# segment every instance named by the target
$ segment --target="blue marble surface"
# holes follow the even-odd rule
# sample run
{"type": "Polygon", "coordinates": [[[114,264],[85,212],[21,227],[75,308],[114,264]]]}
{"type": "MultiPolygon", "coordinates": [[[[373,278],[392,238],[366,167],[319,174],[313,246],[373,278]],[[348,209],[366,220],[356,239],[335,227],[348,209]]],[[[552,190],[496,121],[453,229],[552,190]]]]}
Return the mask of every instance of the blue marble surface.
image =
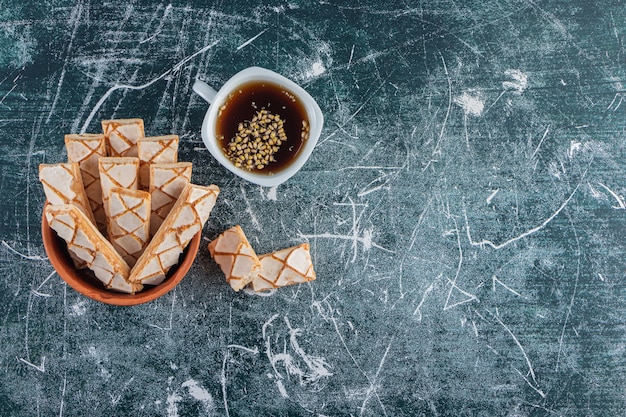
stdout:
{"type": "Polygon", "coordinates": [[[626,10],[622,2],[494,1],[435,1],[147,2],[21,2],[4,5],[0,20],[0,415],[272,416],[620,416],[626,408],[625,155],[626,10]],[[37,175],[38,164],[64,161],[63,134],[99,131],[100,119],[142,117],[149,135],[176,133],[181,137],[179,160],[194,162],[194,183],[219,185],[223,191],[204,231],[201,250],[189,274],[174,291],[149,304],[125,308],[92,302],[63,283],[46,258],[39,228],[44,197],[37,175]],[[248,184],[219,166],[205,149],[199,132],[207,104],[190,90],[196,78],[218,87],[237,71],[252,65],[267,67],[301,84],[318,102],[327,120],[317,148],[301,172],[275,189],[248,184]],[[308,241],[318,279],[308,284],[280,289],[268,296],[232,292],[205,247],[210,240],[235,223],[241,225],[259,254],[308,241]]]}

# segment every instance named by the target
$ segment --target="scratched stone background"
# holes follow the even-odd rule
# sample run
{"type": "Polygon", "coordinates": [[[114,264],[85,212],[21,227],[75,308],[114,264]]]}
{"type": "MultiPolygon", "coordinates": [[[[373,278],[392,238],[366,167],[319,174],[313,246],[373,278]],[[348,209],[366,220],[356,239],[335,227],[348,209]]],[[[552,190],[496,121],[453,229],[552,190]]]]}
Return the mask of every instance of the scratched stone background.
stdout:
{"type": "Polygon", "coordinates": [[[626,410],[625,159],[626,9],[621,1],[336,1],[192,1],[177,3],[128,0],[124,2],[1,2],[0,22],[0,415],[282,416],[619,416],[626,410]],[[102,118],[143,117],[148,135],[175,133],[181,136],[180,160],[194,162],[194,183],[219,185],[223,191],[205,229],[203,246],[190,273],[174,291],[150,304],[122,309],[93,302],[67,287],[49,265],[41,240],[40,221],[44,197],[38,178],[38,164],[64,161],[63,134],[98,131],[102,118]],[[266,66],[302,84],[318,101],[327,119],[318,145],[303,171],[278,188],[262,188],[242,181],[218,166],[203,146],[199,131],[207,105],[190,90],[196,77],[218,87],[237,71],[250,65],[266,66]],[[206,243],[233,224],[240,224],[259,253],[309,241],[318,279],[307,285],[285,288],[267,296],[232,292],[206,250],[206,243]]]}

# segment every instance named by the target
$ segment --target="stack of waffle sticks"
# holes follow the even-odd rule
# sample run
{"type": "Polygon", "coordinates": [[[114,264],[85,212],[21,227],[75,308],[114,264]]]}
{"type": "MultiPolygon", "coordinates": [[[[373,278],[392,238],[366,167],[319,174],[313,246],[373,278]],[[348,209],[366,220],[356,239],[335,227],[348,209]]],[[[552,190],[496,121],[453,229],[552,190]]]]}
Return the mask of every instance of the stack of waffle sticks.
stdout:
{"type": "Polygon", "coordinates": [[[202,186],[191,183],[192,163],[178,161],[179,136],[175,135],[145,137],[143,119],[102,120],[102,133],[69,134],[65,136],[67,162],[39,165],[39,175],[47,200],[44,210],[48,223],[67,244],[68,251],[76,268],[89,268],[107,289],[127,293],[135,293],[142,290],[145,285],[156,285],[164,281],[170,268],[178,263],[179,257],[193,237],[202,230],[211,213],[220,191],[216,185],[202,186]]]}

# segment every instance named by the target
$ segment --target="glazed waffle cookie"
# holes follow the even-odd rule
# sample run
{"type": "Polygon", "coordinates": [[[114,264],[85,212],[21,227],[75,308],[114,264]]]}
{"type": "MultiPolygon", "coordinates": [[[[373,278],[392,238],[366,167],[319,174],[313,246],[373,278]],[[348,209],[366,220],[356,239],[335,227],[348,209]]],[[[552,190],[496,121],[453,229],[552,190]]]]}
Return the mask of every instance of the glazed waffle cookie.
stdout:
{"type": "Polygon", "coordinates": [[[151,200],[149,192],[139,190],[132,190],[116,187],[111,189],[109,200],[110,224],[109,241],[131,268],[134,266],[137,260],[141,255],[150,239],[150,232],[149,234],[151,200]]]}
{"type": "Polygon", "coordinates": [[[92,212],[83,184],[82,177],[78,163],[74,162],[69,163],[43,164],[39,164],[39,179],[43,186],[46,197],[49,203],[55,205],[72,204],[80,209],[92,223],[95,223],[92,212]]]}
{"type": "Polygon", "coordinates": [[[150,228],[151,236],[155,234],[169,213],[171,209],[179,197],[182,191],[191,180],[192,170],[192,164],[188,162],[181,162],[173,164],[150,164],[150,182],[149,191],[151,195],[151,209],[150,228]]]}
{"type": "Polygon", "coordinates": [[[249,242],[240,226],[237,225],[225,231],[210,243],[208,247],[212,257],[220,267],[232,289],[238,292],[255,279],[261,268],[261,264],[254,250],[249,242]]]}
{"type": "Polygon", "coordinates": [[[126,119],[104,120],[101,123],[103,132],[106,138],[107,150],[108,156],[115,157],[123,157],[127,156],[134,157],[138,156],[137,140],[145,136],[144,131],[144,123],[142,119],[136,118],[126,119]]]}
{"type": "Polygon", "coordinates": [[[99,158],[107,155],[106,150],[105,138],[104,134],[71,134],[65,135],[65,144],[68,158],[68,162],[75,162],[79,164],[81,173],[83,186],[91,208],[96,225],[103,234],[106,230],[106,218],[102,201],[102,195],[98,163],[99,158]]]}
{"type": "Polygon", "coordinates": [[[138,190],[138,179],[139,159],[135,157],[103,157],[99,159],[99,169],[103,202],[105,210],[107,228],[107,232],[110,236],[110,222],[109,199],[113,188],[120,188],[130,190],[138,190]]]}
{"type": "Polygon", "coordinates": [[[225,276],[227,281],[235,291],[239,291],[250,283],[253,290],[259,292],[311,281],[316,279],[308,243],[302,244],[263,255],[257,256],[240,226],[235,226],[221,233],[217,238],[210,242],[208,248],[212,257],[220,267],[225,276]]]}
{"type": "Polygon", "coordinates": [[[304,243],[299,245],[260,256],[259,259],[261,266],[259,273],[252,282],[252,288],[256,291],[264,291],[277,288],[311,281],[316,279],[311,257],[308,243],[304,243]]]}
{"type": "Polygon", "coordinates": [[[141,138],[137,141],[138,155],[140,163],[139,172],[139,185],[141,189],[148,189],[150,184],[150,168],[151,164],[162,163],[176,163],[178,159],[178,151],[179,139],[178,135],[167,135],[165,136],[147,137],[141,138]]]}
{"type": "Polygon", "coordinates": [[[52,205],[48,204],[45,208],[45,216],[51,228],[67,242],[68,250],[85,262],[99,280],[103,283],[106,288],[125,293],[134,293],[142,289],[142,285],[138,283],[128,283],[129,267],[109,242],[100,233],[92,222],[75,206],[70,204],[58,205],[52,205]]]}
{"type": "Polygon", "coordinates": [[[144,284],[156,285],[162,282],[170,268],[178,262],[179,257],[194,235],[200,232],[208,219],[213,208],[220,190],[215,184],[207,187],[192,184],[188,184],[182,192],[176,203],[159,229],[150,241],[143,254],[139,259],[130,274],[129,281],[144,284]]]}

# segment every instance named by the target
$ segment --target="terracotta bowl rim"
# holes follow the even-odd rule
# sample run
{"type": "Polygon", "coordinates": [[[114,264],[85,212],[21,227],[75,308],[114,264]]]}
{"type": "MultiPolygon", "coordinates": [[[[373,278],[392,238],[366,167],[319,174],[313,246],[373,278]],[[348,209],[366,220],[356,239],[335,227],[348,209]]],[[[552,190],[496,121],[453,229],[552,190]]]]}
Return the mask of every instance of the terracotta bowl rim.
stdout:
{"type": "MultiPolygon", "coordinates": [[[[74,268],[62,240],[48,224],[45,214],[45,210],[42,210],[42,238],[45,250],[49,260],[57,273],[68,285],[81,294],[91,299],[107,304],[121,306],[132,306],[150,302],[164,295],[173,289],[184,278],[191,267],[198,252],[201,239],[202,229],[192,239],[183,253],[181,260],[168,275],[165,281],[155,286],[149,286],[143,290],[134,294],[126,294],[108,290],[102,286],[98,287],[96,279],[88,279],[85,274],[74,268]]],[[[44,203],[44,209],[48,203],[44,203]]]]}

